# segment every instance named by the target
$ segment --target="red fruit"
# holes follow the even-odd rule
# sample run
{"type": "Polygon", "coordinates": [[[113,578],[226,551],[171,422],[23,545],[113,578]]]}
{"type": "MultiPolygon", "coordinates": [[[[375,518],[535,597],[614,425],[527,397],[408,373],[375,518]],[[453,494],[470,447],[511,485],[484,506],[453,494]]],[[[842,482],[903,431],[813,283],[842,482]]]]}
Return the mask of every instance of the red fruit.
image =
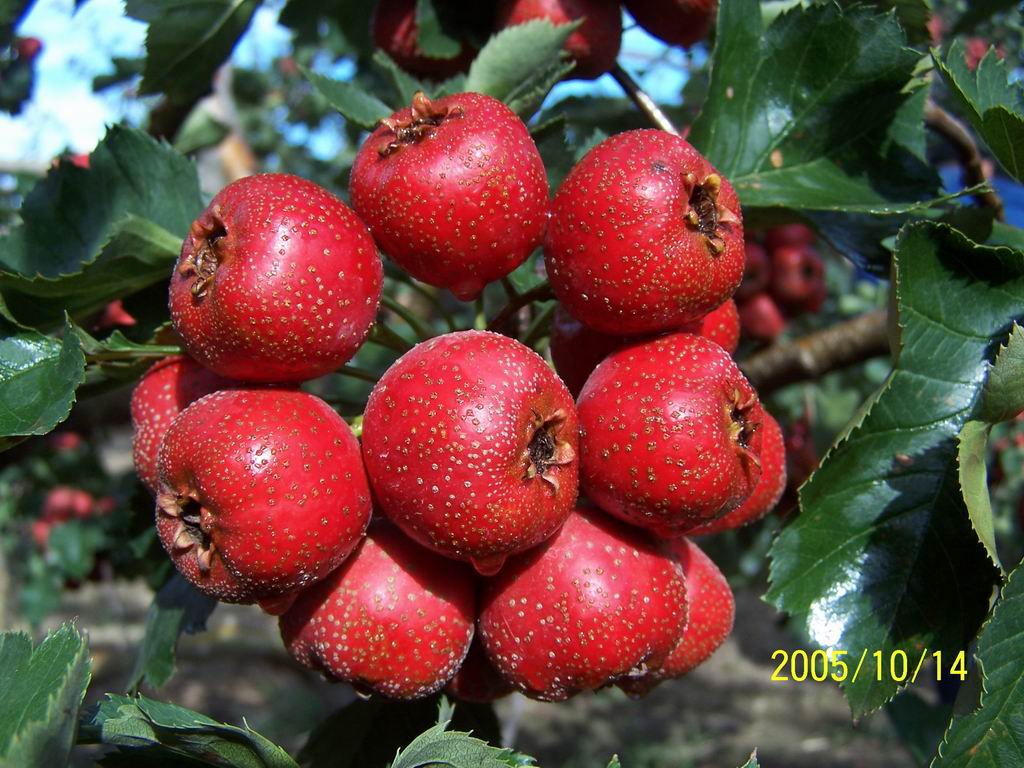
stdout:
{"type": "Polygon", "coordinates": [[[734,294],[737,302],[742,303],[767,290],[770,284],[771,270],[767,251],[759,244],[748,239],[745,243],[745,268],[741,284],[734,294]]]}
{"type": "Polygon", "coordinates": [[[382,49],[403,69],[417,76],[437,80],[444,80],[462,72],[467,71],[476,53],[473,47],[464,42],[458,54],[452,58],[436,58],[425,55],[418,46],[419,29],[416,20],[417,0],[377,0],[371,23],[371,34],[375,46],[382,49]]]}
{"type": "Polygon", "coordinates": [[[687,596],[689,605],[689,620],[682,638],[660,669],[637,679],[624,681],[618,685],[630,695],[644,695],[665,679],[681,677],[708,659],[724,642],[731,632],[734,623],[735,603],[733,594],[724,576],[712,560],[694,543],[684,538],[671,542],[671,549],[685,572],[687,596]]]}
{"type": "Polygon", "coordinates": [[[362,146],[352,168],[350,190],[353,207],[366,222],[381,249],[405,271],[431,285],[448,288],[460,299],[474,299],[487,283],[503,277],[520,265],[542,241],[548,206],[548,184],[541,156],[522,121],[508,107],[491,97],[475,93],[454,94],[432,102],[419,92],[411,105],[383,121],[362,146]]]}
{"type": "Polygon", "coordinates": [[[791,424],[785,434],[785,442],[788,482],[789,488],[795,492],[810,476],[818,468],[819,458],[811,433],[809,420],[806,416],[791,424]]]}
{"type": "Polygon", "coordinates": [[[532,548],[553,534],[571,512],[577,493],[577,418],[571,395],[539,355],[513,339],[489,332],[467,331],[432,338],[403,356],[386,372],[370,394],[363,421],[363,455],[375,495],[382,511],[417,542],[446,556],[472,562],[479,573],[496,573],[508,555],[532,548]]]}
{"type": "Polygon", "coordinates": [[[265,389],[222,390],[194,402],[175,419],[160,446],[157,526],[161,541],[184,576],[205,593],[226,602],[247,602],[284,595],[324,578],[346,558],[361,539],[371,514],[370,496],[356,440],[347,424],[322,400],[300,391],[265,389]]]}
{"type": "Polygon", "coordinates": [[[773,251],[771,256],[772,266],[771,292],[774,299],[783,306],[795,309],[805,310],[816,305],[820,308],[824,283],[824,265],[821,259],[813,249],[806,247],[780,247],[773,251]]]}
{"type": "Polygon", "coordinates": [[[735,352],[739,342],[740,328],[738,309],[734,301],[730,298],[720,306],[713,310],[697,323],[692,324],[682,329],[692,333],[696,333],[714,342],[731,354],[735,352]]]}
{"type": "Polygon", "coordinates": [[[48,439],[49,444],[52,449],[59,453],[75,451],[81,447],[84,443],[84,439],[79,433],[72,431],[52,433],[48,439]]]}
{"type": "Polygon", "coordinates": [[[765,248],[770,252],[783,247],[809,247],[815,245],[817,239],[813,230],[802,224],[796,223],[771,228],[766,231],[764,241],[765,248]]]}
{"type": "Polygon", "coordinates": [[[64,522],[73,519],[86,519],[91,516],[94,506],[94,499],[91,494],[81,489],[65,486],[57,486],[49,491],[44,500],[41,513],[41,519],[50,523],[64,522]]]}
{"type": "Polygon", "coordinates": [[[595,511],[577,510],[554,537],[536,550],[514,557],[496,577],[485,582],[478,629],[488,656],[501,675],[529,697],[551,701],[562,701],[581,691],[596,689],[659,666],[681,638],[687,615],[686,587],[678,564],[645,533],[605,517],[595,511]]]}
{"type": "Polygon", "coordinates": [[[103,311],[96,323],[97,329],[106,330],[118,327],[127,327],[134,326],[137,322],[135,318],[125,310],[122,300],[118,299],[108,304],[103,311]]]}
{"type": "Polygon", "coordinates": [[[770,294],[761,293],[746,302],[739,307],[739,317],[743,335],[753,340],[765,343],[771,343],[783,333],[787,324],[777,304],[770,294]]]}
{"type": "Polygon", "coordinates": [[[445,689],[446,693],[456,699],[473,703],[490,703],[514,691],[514,687],[501,677],[488,658],[478,635],[474,639],[467,655],[461,666],[445,689]]]}
{"type": "MultiPolygon", "coordinates": [[[[990,44],[985,39],[977,37],[969,37],[966,41],[964,52],[965,61],[969,70],[974,71],[988,52],[990,48],[990,44]]],[[[997,45],[995,49],[995,54],[998,59],[1004,59],[1005,53],[1001,45],[997,45]]]]}
{"type": "Polygon", "coordinates": [[[718,519],[693,529],[689,535],[706,535],[741,527],[761,519],[775,508],[787,487],[786,462],[785,446],[782,431],[777,421],[766,411],[762,411],[762,443],[760,457],[761,476],[753,492],[740,506],[718,519]]]}
{"type": "Polygon", "coordinates": [[[758,397],[729,355],[721,347],[699,336],[679,333],[644,342],[614,353],[600,364],[588,380],[577,402],[581,435],[580,478],[585,494],[604,510],[624,520],[671,537],[732,511],[751,495],[760,477],[761,413],[758,397]]]}
{"type": "Polygon", "coordinates": [[[33,61],[41,51],[43,47],[42,41],[35,37],[24,37],[16,39],[16,49],[18,57],[29,62],[33,61]]]}
{"type": "MultiPolygon", "coordinates": [[[[590,374],[599,363],[612,352],[643,340],[636,337],[613,336],[590,329],[568,314],[562,307],[558,306],[553,317],[549,346],[552,359],[556,370],[574,397],[578,396],[590,374]]],[[[717,343],[731,353],[735,351],[739,338],[739,315],[735,304],[731,299],[699,321],[686,326],[682,330],[699,334],[717,343]]]]}
{"type": "Polygon", "coordinates": [[[547,19],[555,26],[583,19],[582,23],[568,38],[563,47],[576,65],[570,76],[582,79],[594,79],[605,73],[614,65],[619,52],[622,32],[622,19],[618,0],[501,0],[498,5],[496,30],[538,19],[547,19]]]}
{"type": "Polygon", "coordinates": [[[54,524],[46,520],[39,519],[31,521],[30,530],[30,534],[37,547],[42,551],[46,551],[48,547],[48,540],[54,524]]]}
{"type": "Polygon", "coordinates": [[[149,368],[134,389],[131,400],[131,414],[134,431],[133,442],[133,456],[136,473],[144,485],[155,495],[158,491],[157,456],[163,438],[175,417],[194,401],[210,393],[233,386],[238,383],[218,376],[185,356],[172,356],[159,361],[149,368]]]}
{"type": "Polygon", "coordinates": [[[717,0],[624,0],[623,5],[638,24],[652,35],[669,44],[688,48],[706,36],[717,9],[717,0]]]}
{"type": "Polygon", "coordinates": [[[583,323],[603,333],[637,335],[676,329],[703,317],[730,297],[742,279],[744,259],[743,236],[739,205],[731,185],[685,140],[659,130],[635,130],[613,136],[592,149],[570,172],[556,194],[545,244],[545,260],[551,285],[566,309],[583,323]]]}
{"type": "Polygon", "coordinates": [[[363,690],[396,699],[417,699],[439,691],[454,674],[467,654],[474,631],[475,589],[471,572],[411,542],[388,522],[379,519],[370,527],[366,539],[352,557],[324,581],[303,592],[280,621],[282,639],[294,657],[302,663],[363,690]]]}
{"type": "Polygon", "coordinates": [[[326,190],[297,176],[267,174],[243,178],[225,187],[198,218],[186,238],[171,280],[170,305],[172,321],[191,357],[223,376],[254,382],[299,382],[325,374],[344,364],[360,348],[375,318],[382,284],[382,267],[369,231],[352,211],[326,190]]]}

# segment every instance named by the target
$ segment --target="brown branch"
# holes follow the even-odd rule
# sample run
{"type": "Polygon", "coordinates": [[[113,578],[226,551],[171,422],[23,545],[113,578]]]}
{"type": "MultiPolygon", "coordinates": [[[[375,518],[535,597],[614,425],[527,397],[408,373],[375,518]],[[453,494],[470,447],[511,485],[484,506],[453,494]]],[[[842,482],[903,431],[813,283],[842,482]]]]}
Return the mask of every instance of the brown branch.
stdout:
{"type": "Polygon", "coordinates": [[[795,341],[773,345],[739,362],[741,368],[762,396],[785,386],[802,381],[816,379],[827,373],[845,368],[875,357],[886,355],[889,351],[887,311],[879,309],[816,332],[795,341]]]}
{"type": "MultiPolygon", "coordinates": [[[[983,158],[975,140],[965,125],[947,111],[929,99],[926,105],[925,114],[926,124],[947,140],[955,149],[964,171],[964,181],[969,186],[988,183],[983,166],[983,158]]],[[[1004,203],[993,189],[976,194],[975,198],[980,204],[993,209],[995,218],[1000,221],[1005,221],[1004,203]]]]}
{"type": "Polygon", "coordinates": [[[645,114],[655,127],[678,136],[679,132],[668,117],[648,94],[640,88],[639,84],[617,62],[609,72],[638,108],[645,114]]]}

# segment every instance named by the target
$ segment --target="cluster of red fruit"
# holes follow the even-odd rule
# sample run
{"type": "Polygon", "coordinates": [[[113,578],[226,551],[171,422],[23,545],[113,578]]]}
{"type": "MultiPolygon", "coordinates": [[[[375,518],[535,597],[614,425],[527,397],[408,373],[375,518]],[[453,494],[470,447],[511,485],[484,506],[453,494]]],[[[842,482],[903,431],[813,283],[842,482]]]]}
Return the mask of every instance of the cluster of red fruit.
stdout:
{"type": "Polygon", "coordinates": [[[105,497],[96,499],[93,495],[82,489],[61,485],[49,490],[43,502],[39,517],[32,522],[30,531],[33,540],[40,549],[46,551],[51,533],[56,528],[73,520],[86,520],[106,515],[113,511],[115,504],[113,497],[105,497]]]}
{"type": "Polygon", "coordinates": [[[172,277],[169,309],[188,356],[164,360],[147,373],[132,396],[138,474],[156,495],[158,535],[180,571],[203,592],[225,601],[258,604],[280,617],[283,640],[296,659],[361,689],[403,699],[427,695],[450,683],[456,696],[480,700],[514,689],[550,701],[614,683],[636,695],[701,663],[724,639],[733,624],[733,599],[722,573],[685,535],[710,533],[744,524],[769,512],[786,485],[781,432],[729,355],[736,343],[738,320],[729,299],[744,275],[744,242],[740,210],[732,186],[684,139],[651,129],[618,134],[589,151],[550,200],[545,168],[524,123],[506,106],[487,96],[466,92],[431,101],[421,94],[369,135],[355,161],[349,185],[354,212],[322,188],[296,177],[270,174],[243,179],[223,189],[193,224],[172,277]],[[485,331],[460,331],[430,338],[401,357],[375,384],[364,411],[361,446],[346,423],[324,402],[295,385],[339,368],[358,350],[375,318],[382,285],[381,250],[409,274],[467,300],[520,265],[541,244],[551,285],[564,311],[588,333],[615,339],[614,349],[591,365],[577,400],[539,354],[513,338],[485,331]]]}
{"type": "Polygon", "coordinates": [[[802,224],[791,224],[766,230],[761,239],[749,235],[746,244],[746,267],[742,284],[735,294],[743,335],[759,342],[770,343],[783,333],[789,319],[819,311],[827,296],[824,263],[815,248],[816,236],[812,230],[802,224]]]}
{"type": "MultiPolygon", "coordinates": [[[[533,0],[498,0],[494,2],[461,3],[456,0],[435,0],[438,7],[462,18],[479,35],[536,20],[546,20],[555,25],[581,22],[564,43],[565,52],[575,65],[571,76],[582,79],[595,79],[611,69],[619,53],[622,33],[622,8],[626,9],[643,29],[668,44],[689,47],[706,36],[716,10],[717,0],[533,0]]],[[[449,59],[427,56],[420,47],[416,0],[378,0],[374,10],[371,32],[375,45],[386,52],[404,69],[421,77],[442,80],[467,71],[478,51],[471,40],[465,38],[457,54],[449,59]]]]}

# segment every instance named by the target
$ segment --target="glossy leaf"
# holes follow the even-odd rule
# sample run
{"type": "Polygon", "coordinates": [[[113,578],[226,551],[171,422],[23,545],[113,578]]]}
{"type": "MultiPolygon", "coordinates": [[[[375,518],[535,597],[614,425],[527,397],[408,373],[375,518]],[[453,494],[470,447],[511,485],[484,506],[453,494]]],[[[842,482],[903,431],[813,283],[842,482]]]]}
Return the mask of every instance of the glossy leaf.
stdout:
{"type": "Polygon", "coordinates": [[[946,225],[919,222],[905,227],[898,238],[894,263],[900,341],[894,369],[885,384],[865,405],[800,493],[801,513],[779,536],[771,552],[769,601],[794,617],[796,625],[818,646],[845,649],[854,660],[867,651],[860,674],[843,685],[854,716],[862,716],[894,696],[900,685],[876,666],[875,650],[885,659],[898,649],[916,660],[925,648],[954,655],[971,640],[986,611],[996,572],[970,525],[957,479],[957,437],[964,424],[978,413],[989,362],[1010,330],[1010,318],[1024,314],[1024,252],[979,246],[946,225]]]}
{"type": "Polygon", "coordinates": [[[518,92],[523,93],[524,83],[534,81],[562,58],[562,45],[578,24],[552,25],[548,20],[536,20],[507,28],[493,36],[480,52],[471,66],[464,90],[484,93],[506,102],[518,92]]]}
{"type": "Polygon", "coordinates": [[[464,732],[446,730],[448,723],[444,722],[432,727],[412,741],[409,745],[400,751],[391,764],[389,768],[417,768],[430,765],[443,765],[447,768],[515,768],[533,763],[524,763],[519,756],[510,749],[495,747],[464,732]]]}
{"type": "Polygon", "coordinates": [[[689,138],[733,182],[745,206],[890,214],[924,208],[934,201],[940,180],[915,151],[923,140],[923,122],[907,125],[902,112],[922,84],[913,80],[919,54],[905,46],[904,34],[892,14],[879,15],[862,5],[843,11],[833,3],[788,9],[765,30],[756,0],[737,0],[720,5],[709,95],[689,138]]]}
{"type": "Polygon", "coordinates": [[[25,436],[46,434],[67,417],[74,402],[76,389],[84,379],[85,359],[77,338],[67,324],[61,340],[21,327],[0,315],[0,450],[5,450],[25,436]]]}
{"type": "Polygon", "coordinates": [[[996,546],[991,501],[989,496],[986,460],[986,452],[989,430],[989,426],[986,422],[972,420],[967,422],[960,431],[959,439],[958,460],[959,480],[965,503],[970,519],[976,533],[994,564],[1001,568],[996,546]]]}
{"type": "Polygon", "coordinates": [[[969,714],[954,717],[939,749],[939,755],[932,763],[932,768],[1002,768],[1009,766],[1024,765],[1024,576],[1019,565],[1011,574],[989,620],[980,635],[975,656],[977,665],[973,673],[981,676],[983,685],[979,707],[969,714]]]}
{"type": "Polygon", "coordinates": [[[146,617],[145,633],[127,686],[134,690],[144,679],[151,688],[160,688],[170,680],[175,671],[177,643],[182,633],[192,634],[205,630],[206,622],[216,606],[216,601],[200,593],[177,572],[155,595],[146,617]]]}
{"type": "Polygon", "coordinates": [[[373,62],[383,70],[391,82],[395,93],[395,98],[387,102],[397,107],[409,105],[417,91],[423,91],[429,95],[433,94],[432,89],[426,86],[420,81],[400,68],[397,63],[382,51],[378,49],[373,56],[373,62]]]}
{"type": "Polygon", "coordinates": [[[80,742],[103,744],[116,747],[134,760],[149,760],[158,765],[190,758],[205,765],[222,766],[226,768],[298,768],[298,764],[282,749],[245,725],[238,727],[225,724],[183,707],[153,700],[143,696],[132,697],[109,694],[88,712],[80,725],[80,742]]]}
{"type": "Polygon", "coordinates": [[[440,59],[450,59],[458,56],[461,49],[461,42],[439,10],[434,0],[416,0],[417,47],[425,56],[440,59]]]}
{"type": "Polygon", "coordinates": [[[354,83],[335,80],[302,68],[303,74],[310,82],[327,100],[347,120],[367,130],[372,130],[380,120],[389,116],[393,110],[381,100],[354,83]]]}
{"type": "Polygon", "coordinates": [[[84,697],[91,673],[91,664],[85,640],[75,627],[66,624],[47,636],[37,648],[33,649],[30,638],[22,633],[7,632],[0,635],[0,765],[12,768],[23,766],[61,766],[67,764],[74,739],[78,709],[84,697]]]}
{"type": "Polygon", "coordinates": [[[1012,419],[1024,410],[1024,328],[1015,323],[1005,346],[1001,347],[989,374],[983,394],[983,417],[990,422],[998,422],[1012,419]]]}
{"type": "Polygon", "coordinates": [[[1024,179],[1024,155],[1019,151],[1024,142],[1024,89],[1019,82],[1010,83],[1008,66],[990,50],[973,72],[967,67],[962,41],[956,41],[951,45],[945,61],[940,60],[937,51],[932,51],[935,64],[961,109],[1005,170],[1018,181],[1024,179]]]}
{"type": "Polygon", "coordinates": [[[145,94],[165,93],[171,101],[186,105],[209,91],[215,72],[229,57],[235,45],[247,28],[253,15],[260,4],[260,0],[151,0],[126,0],[125,9],[132,17],[148,23],[146,39],[146,56],[140,93],[145,94]]]}

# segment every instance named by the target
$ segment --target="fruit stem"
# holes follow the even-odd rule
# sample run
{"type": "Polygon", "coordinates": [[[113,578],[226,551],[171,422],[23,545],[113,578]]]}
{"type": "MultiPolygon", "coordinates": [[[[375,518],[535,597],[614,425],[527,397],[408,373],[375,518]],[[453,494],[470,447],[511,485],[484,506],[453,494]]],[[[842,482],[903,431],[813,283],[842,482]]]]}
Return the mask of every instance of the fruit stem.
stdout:
{"type": "Polygon", "coordinates": [[[413,345],[385,324],[385,323],[377,321],[372,328],[370,333],[367,339],[367,343],[372,343],[402,354],[411,349],[413,345]]]}
{"type": "Polygon", "coordinates": [[[390,268],[387,264],[385,267],[387,276],[397,282],[407,286],[421,296],[433,306],[445,321],[449,331],[453,332],[460,329],[451,313],[444,306],[438,297],[435,290],[421,284],[400,270],[390,268]]]}
{"type": "Polygon", "coordinates": [[[353,365],[346,365],[334,371],[335,373],[371,383],[376,384],[380,377],[380,375],[372,371],[353,365]]]}
{"type": "Polygon", "coordinates": [[[620,64],[616,63],[609,72],[627,95],[656,128],[678,136],[679,131],[650,95],[646,93],[632,77],[620,64]]]}
{"type": "Polygon", "coordinates": [[[475,302],[475,307],[474,328],[478,330],[482,330],[489,327],[486,320],[484,295],[482,292],[475,302]]]}
{"type": "Polygon", "coordinates": [[[173,345],[147,345],[145,349],[112,350],[92,353],[87,353],[85,357],[87,362],[100,362],[141,359],[158,358],[181,354],[181,348],[173,345]]]}
{"type": "Polygon", "coordinates": [[[519,295],[514,300],[510,300],[486,326],[487,330],[496,330],[500,328],[517,312],[524,307],[533,303],[552,300],[554,296],[549,283],[546,281],[519,295]]]}
{"type": "Polygon", "coordinates": [[[363,422],[364,420],[362,415],[361,415],[354,418],[349,426],[353,434],[357,439],[361,437],[363,430],[363,422]]]}
{"type": "Polygon", "coordinates": [[[501,278],[501,283],[505,291],[507,298],[511,301],[519,297],[519,293],[508,277],[501,278]]]}
{"type": "Polygon", "coordinates": [[[424,341],[436,335],[433,329],[417,317],[414,313],[390,296],[383,294],[381,297],[381,303],[389,310],[398,316],[408,324],[416,334],[419,341],[424,341]]]}
{"type": "Polygon", "coordinates": [[[550,321],[558,304],[552,302],[547,305],[537,316],[532,322],[524,336],[523,343],[531,348],[550,331],[550,321]]]}

